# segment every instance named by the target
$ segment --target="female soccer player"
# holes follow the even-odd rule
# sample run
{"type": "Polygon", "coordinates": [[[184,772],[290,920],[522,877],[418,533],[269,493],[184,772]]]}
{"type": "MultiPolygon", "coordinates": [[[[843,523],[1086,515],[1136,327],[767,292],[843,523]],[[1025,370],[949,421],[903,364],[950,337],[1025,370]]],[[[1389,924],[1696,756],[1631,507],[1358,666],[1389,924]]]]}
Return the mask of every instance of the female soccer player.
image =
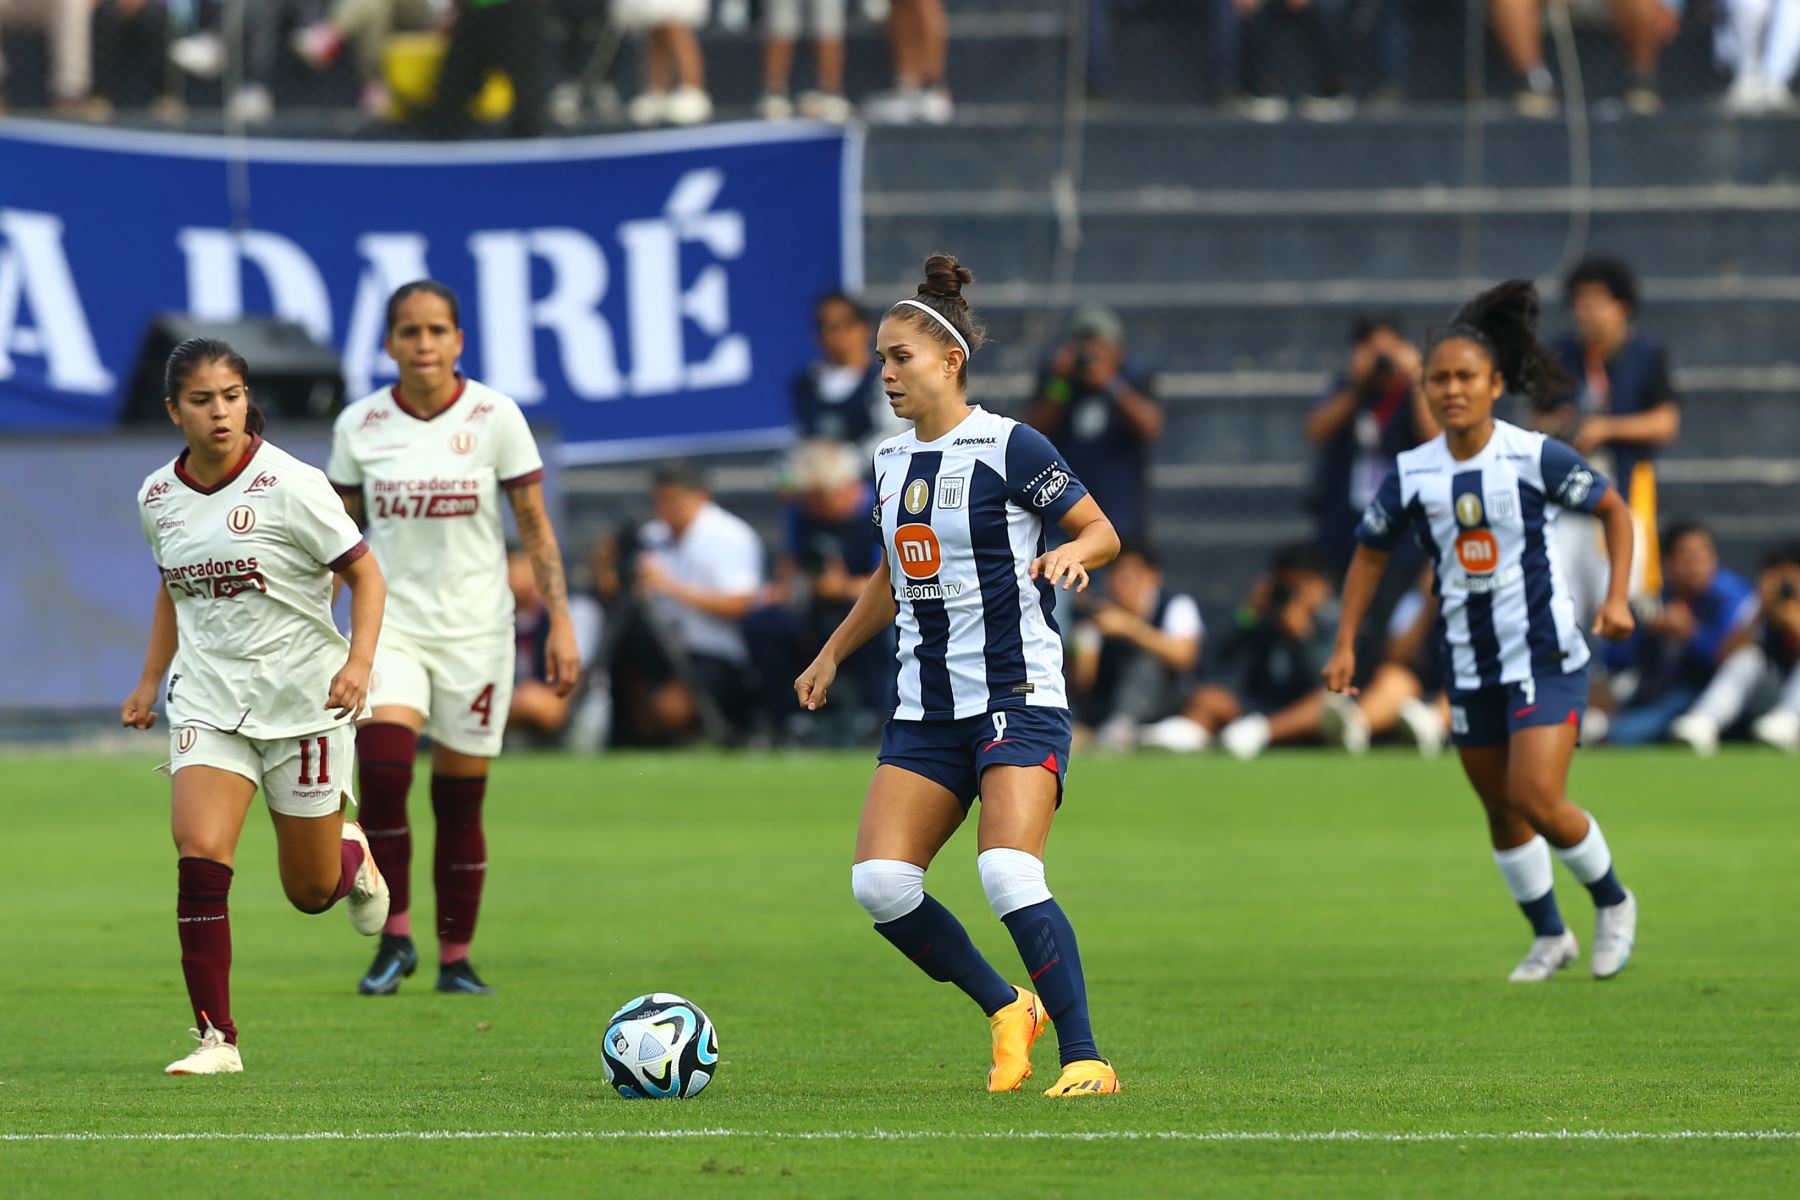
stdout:
{"type": "Polygon", "coordinates": [[[1598,909],[1590,963],[1596,978],[1611,978],[1627,965],[1635,939],[1636,900],[1617,880],[1606,841],[1595,819],[1565,798],[1567,776],[1588,694],[1588,650],[1576,619],[1553,527],[1560,508],[1595,514],[1602,521],[1612,571],[1609,591],[1594,623],[1594,633],[1618,641],[1634,628],[1627,601],[1633,540],[1631,513],[1614,488],[1566,444],[1494,418],[1494,406],[1509,389],[1537,399],[1568,383],[1552,354],[1536,338],[1538,298],[1530,283],[1512,280],[1476,296],[1433,338],[1423,385],[1441,436],[1401,455],[1363,516],[1344,594],[1336,650],[1323,672],[1328,688],[1345,693],[1355,672],[1354,640],[1396,542],[1410,528],[1434,561],[1449,670],[1453,742],[1487,814],[1495,861],[1537,937],[1510,977],[1515,982],[1545,981],[1577,958],[1579,946],[1558,912],[1552,888],[1551,849],[1589,890],[1598,909]]]}
{"type": "Polygon", "coordinates": [[[1048,1021],[1056,1023],[1063,1073],[1047,1096],[1085,1096],[1117,1092],[1117,1076],[1095,1047],[1074,931],[1045,884],[1044,850],[1068,766],[1072,724],[1064,690],[1061,638],[1050,616],[1053,587],[1086,589],[1090,572],[1112,560],[1120,545],[1113,527],[1045,438],[1027,426],[966,404],[967,363],[983,334],[960,291],[974,276],[948,255],[932,255],[916,295],[888,309],[876,337],[889,404],[913,429],[884,441],[874,455],[879,533],[885,556],[851,611],[795,685],[799,704],[811,711],[824,706],[840,663],[891,622],[899,629],[898,705],[888,724],[858,832],[851,888],[881,934],[936,981],[956,983],[989,1016],[994,1053],[988,1090],[1015,1091],[1031,1073],[1030,1049],[1048,1021]],[[1012,935],[1039,995],[1010,985],[982,958],[955,917],[923,890],[926,869],[980,793],[978,869],[987,898],[1012,935]],[[1045,554],[1044,521],[1053,519],[1073,540],[1045,554]]]}
{"type": "Polygon", "coordinates": [[[381,572],[321,473],[261,439],[262,414],[250,404],[246,361],[221,341],[195,338],[176,347],[166,366],[165,403],[188,448],[145,479],[138,498],[141,522],[161,575],[143,677],[121,706],[122,724],[148,730],[163,677],[174,664],[165,700],[171,729],[172,825],[178,857],[178,933],[199,1046],[165,1071],[179,1076],[243,1071],[229,999],[231,943],[227,901],[234,853],[252,799],[261,785],[275,825],[281,880],[288,899],[303,912],[319,914],[344,898],[353,927],[367,936],[380,930],[390,897],[359,826],[343,819],[355,749],[351,721],[363,706],[386,594],[381,572]],[[330,612],[333,572],[352,590],[351,639],[339,635],[330,612]]]}
{"type": "Polygon", "coordinates": [[[491,991],[468,962],[487,865],[482,812],[490,760],[500,751],[514,679],[514,611],[498,500],[506,493],[549,616],[547,680],[561,697],[572,693],[581,673],[560,553],[541,495],[542,459],[516,402],[455,371],[464,343],[456,295],[441,283],[419,280],[398,288],[388,303],[386,349],[398,365],[399,383],[346,408],[337,421],[327,473],[354,522],[365,527],[392,592],[370,689],[371,715],[358,731],[362,821],[394,897],[375,959],[358,986],[365,995],[393,994],[418,965],[410,924],[411,837],[406,808],[421,732],[428,730],[434,747],[430,793],[436,824],[435,870],[440,992],[483,994],[491,991]]]}

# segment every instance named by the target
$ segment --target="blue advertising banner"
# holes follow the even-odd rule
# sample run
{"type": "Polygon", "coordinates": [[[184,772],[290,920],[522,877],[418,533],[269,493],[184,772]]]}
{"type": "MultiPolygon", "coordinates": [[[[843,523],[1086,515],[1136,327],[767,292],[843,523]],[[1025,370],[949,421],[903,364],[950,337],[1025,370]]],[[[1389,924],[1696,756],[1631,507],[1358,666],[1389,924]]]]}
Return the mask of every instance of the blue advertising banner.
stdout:
{"type": "Polygon", "coordinates": [[[232,140],[0,120],[0,430],[71,431],[113,425],[150,316],[169,310],[216,320],[271,313],[297,322],[339,351],[350,396],[357,399],[394,378],[382,344],[385,297],[403,281],[433,276],[459,292],[468,340],[464,371],[519,400],[532,420],[561,430],[564,462],[593,462],[694,449],[744,448],[781,442],[789,421],[787,381],[812,357],[810,303],[827,288],[860,286],[860,143],[857,131],[806,123],[762,124],[531,142],[440,144],[232,140]]]}

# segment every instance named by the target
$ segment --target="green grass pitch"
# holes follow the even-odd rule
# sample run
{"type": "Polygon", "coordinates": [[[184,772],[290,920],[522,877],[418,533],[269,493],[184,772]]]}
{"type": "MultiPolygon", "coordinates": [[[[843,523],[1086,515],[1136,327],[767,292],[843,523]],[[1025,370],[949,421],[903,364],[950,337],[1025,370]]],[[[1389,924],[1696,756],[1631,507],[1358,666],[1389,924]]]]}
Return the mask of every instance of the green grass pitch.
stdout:
{"type": "MultiPolygon", "coordinates": [[[[1100,1045],[1121,1070],[1123,1096],[1063,1103],[1040,1096],[1055,1071],[1054,1036],[1039,1044],[1037,1077],[1018,1095],[985,1095],[986,1022],[957,992],[926,980],[879,939],[849,894],[849,850],[870,756],[515,758],[500,762],[489,804],[491,872],[475,960],[500,993],[488,999],[435,995],[425,968],[394,998],[353,994],[374,943],[356,938],[339,912],[304,918],[282,900],[267,819],[253,813],[233,888],[234,1005],[248,1071],[237,1078],[169,1079],[159,1069],[191,1045],[177,954],[166,786],[144,759],[6,758],[7,865],[0,873],[0,1192],[12,1197],[144,1194],[325,1195],[720,1195],[1743,1196],[1800,1194],[1800,771],[1791,759],[1743,750],[1707,764],[1671,753],[1581,755],[1572,793],[1598,812],[1643,913],[1636,960],[1618,981],[1595,983],[1583,963],[1545,987],[1508,986],[1504,978],[1530,937],[1490,863],[1479,812],[1454,764],[1383,753],[1361,762],[1302,752],[1258,761],[1078,758],[1051,846],[1050,882],[1080,932],[1100,1045]],[[611,1008],[648,989],[682,992],[717,1022],[724,1059],[711,1089],[690,1103],[625,1103],[603,1088],[596,1046],[611,1008]],[[445,1131],[534,1136],[421,1139],[445,1131]]],[[[969,828],[943,854],[928,883],[1008,977],[1020,975],[1012,945],[981,899],[969,828]]],[[[414,795],[420,929],[431,928],[429,806],[414,795]]],[[[1592,905],[1559,866],[1561,906],[1586,947],[1592,905]]]]}

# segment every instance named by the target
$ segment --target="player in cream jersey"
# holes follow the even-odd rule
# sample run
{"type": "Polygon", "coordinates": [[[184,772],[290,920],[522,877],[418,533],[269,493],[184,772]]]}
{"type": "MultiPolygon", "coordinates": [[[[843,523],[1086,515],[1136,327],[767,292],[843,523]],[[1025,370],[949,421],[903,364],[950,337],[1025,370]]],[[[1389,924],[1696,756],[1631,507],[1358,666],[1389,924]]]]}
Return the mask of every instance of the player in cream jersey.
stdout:
{"type": "Polygon", "coordinates": [[[514,678],[514,604],[508,581],[500,500],[508,499],[549,615],[548,683],[567,696],[581,674],[559,551],[542,496],[543,463],[522,411],[510,398],[455,371],[464,344],[455,294],[441,284],[421,280],[398,289],[388,304],[386,346],[399,368],[400,382],[346,408],[337,420],[327,474],[354,522],[364,525],[391,591],[370,694],[371,716],[358,733],[363,822],[394,897],[375,961],[358,985],[363,994],[390,994],[417,966],[410,921],[411,836],[406,807],[421,732],[432,737],[440,991],[482,994],[490,990],[468,962],[486,869],[486,848],[481,816],[490,761],[501,749],[514,678]]]}
{"type": "Polygon", "coordinates": [[[261,414],[249,404],[245,361],[221,341],[192,339],[175,348],[166,371],[167,408],[188,442],[182,455],[146,478],[137,496],[141,523],[161,574],[144,674],[120,711],[123,725],[149,729],[162,679],[168,673],[166,707],[171,726],[172,827],[178,851],[178,932],[199,1047],[167,1068],[169,1074],[210,1074],[242,1071],[229,996],[231,948],[227,904],[235,847],[259,785],[273,814],[283,888],[296,908],[316,914],[347,897],[352,924],[365,935],[378,932],[387,916],[388,893],[361,829],[343,820],[354,759],[352,719],[363,706],[384,600],[382,574],[322,473],[261,439],[261,414]],[[329,605],[334,572],[353,592],[349,641],[334,628],[329,605]]]}

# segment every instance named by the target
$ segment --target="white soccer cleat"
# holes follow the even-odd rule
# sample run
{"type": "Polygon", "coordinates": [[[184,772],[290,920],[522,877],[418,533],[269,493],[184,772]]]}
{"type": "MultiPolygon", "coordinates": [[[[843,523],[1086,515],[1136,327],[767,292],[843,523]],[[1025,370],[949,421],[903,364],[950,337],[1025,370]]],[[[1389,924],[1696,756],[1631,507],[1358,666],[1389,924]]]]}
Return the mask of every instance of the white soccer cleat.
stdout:
{"type": "Polygon", "coordinates": [[[1399,727],[1414,743],[1423,757],[1434,758],[1442,754],[1446,740],[1446,730],[1435,708],[1419,699],[1413,698],[1403,702],[1398,712],[1399,727]]]}
{"type": "Polygon", "coordinates": [[[1225,727],[1218,735],[1218,745],[1240,760],[1248,760],[1256,757],[1268,746],[1270,739],[1270,730],[1267,718],[1259,714],[1238,719],[1225,727]]]}
{"type": "Polygon", "coordinates": [[[1364,756],[1370,748],[1371,735],[1368,722],[1354,700],[1343,694],[1331,693],[1326,695],[1325,708],[1321,722],[1321,736],[1328,743],[1334,743],[1353,756],[1364,756]]]}
{"type": "Polygon", "coordinates": [[[1716,754],[1721,733],[1716,722],[1703,714],[1690,712],[1674,719],[1669,728],[1669,736],[1674,740],[1688,745],[1699,757],[1710,758],[1716,754]]]}
{"type": "Polygon", "coordinates": [[[183,1058],[168,1065],[165,1069],[167,1075],[209,1075],[243,1072],[243,1065],[237,1046],[226,1041],[222,1033],[207,1020],[204,1031],[190,1028],[189,1033],[198,1040],[199,1045],[183,1058]]]}
{"type": "Polygon", "coordinates": [[[1765,744],[1789,753],[1800,752],[1800,714],[1789,708],[1777,707],[1755,721],[1751,730],[1755,739],[1765,744]]]}
{"type": "Polygon", "coordinates": [[[1617,975],[1629,962],[1634,944],[1637,919],[1637,905],[1634,893],[1626,888],[1626,899],[1618,904],[1597,909],[1594,939],[1590,958],[1593,975],[1598,979],[1606,979],[1617,975]]]}
{"type": "Polygon", "coordinates": [[[1579,956],[1578,942],[1572,933],[1566,930],[1562,934],[1536,938],[1527,954],[1509,975],[1509,982],[1542,982],[1551,979],[1557,972],[1573,963],[1579,956]]]}
{"type": "Polygon", "coordinates": [[[390,891],[376,864],[366,836],[357,822],[345,821],[343,827],[343,840],[357,842],[362,846],[364,857],[346,899],[346,905],[350,921],[357,932],[365,936],[371,936],[380,932],[388,918],[390,903],[390,891]]]}

